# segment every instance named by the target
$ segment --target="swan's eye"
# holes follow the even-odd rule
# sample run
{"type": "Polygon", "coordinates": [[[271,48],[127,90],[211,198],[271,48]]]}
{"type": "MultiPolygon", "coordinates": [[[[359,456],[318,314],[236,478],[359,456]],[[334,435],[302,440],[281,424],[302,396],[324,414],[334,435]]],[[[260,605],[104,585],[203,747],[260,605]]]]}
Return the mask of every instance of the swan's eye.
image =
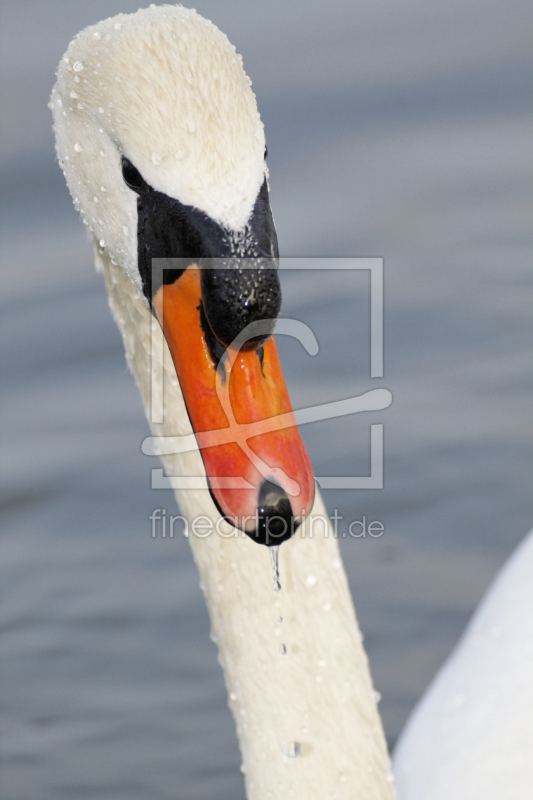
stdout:
{"type": "Polygon", "coordinates": [[[122,172],[125,183],[133,190],[137,192],[141,190],[145,186],[145,182],[140,173],[128,159],[122,156],[122,172]]]}
{"type": "Polygon", "coordinates": [[[266,161],[268,154],[268,149],[265,145],[264,158],[266,161]]]}

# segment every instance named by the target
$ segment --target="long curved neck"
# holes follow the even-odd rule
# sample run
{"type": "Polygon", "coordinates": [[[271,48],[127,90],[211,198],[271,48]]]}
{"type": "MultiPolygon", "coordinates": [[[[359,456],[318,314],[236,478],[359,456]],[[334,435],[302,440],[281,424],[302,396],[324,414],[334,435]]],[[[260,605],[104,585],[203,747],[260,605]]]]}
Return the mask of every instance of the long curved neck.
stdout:
{"type": "MultiPolygon", "coordinates": [[[[281,593],[273,592],[269,551],[228,526],[204,538],[189,536],[219,650],[241,750],[248,798],[254,800],[282,797],[313,799],[392,800],[394,793],[390,764],[364,649],[339,551],[321,498],[318,492],[312,514],[295,536],[281,547],[280,566],[281,593]]],[[[136,378],[148,416],[152,406],[151,347],[152,318],[133,285],[120,268],[104,257],[102,262],[111,308],[124,340],[127,360],[136,378]]],[[[164,422],[152,425],[153,434],[165,437],[192,433],[167,346],[162,346],[165,411],[164,422]]],[[[204,477],[204,489],[175,492],[182,512],[191,521],[200,515],[216,522],[220,519],[211,499],[204,477]]],[[[198,451],[163,457],[167,475],[205,476],[198,451]]]]}

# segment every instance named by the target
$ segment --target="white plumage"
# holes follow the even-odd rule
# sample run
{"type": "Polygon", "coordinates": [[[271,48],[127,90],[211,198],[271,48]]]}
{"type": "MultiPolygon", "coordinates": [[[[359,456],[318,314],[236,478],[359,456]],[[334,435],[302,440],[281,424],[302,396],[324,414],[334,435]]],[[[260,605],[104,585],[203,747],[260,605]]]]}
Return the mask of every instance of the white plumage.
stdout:
{"type": "Polygon", "coordinates": [[[439,672],[405,727],[395,752],[395,767],[399,800],[526,800],[532,795],[533,777],[533,530],[515,551],[497,576],[454,652],[439,672]]]}
{"type": "MultiPolygon", "coordinates": [[[[96,242],[96,264],[103,270],[113,315],[122,333],[126,355],[150,415],[153,320],[143,293],[137,263],[137,197],[122,181],[121,156],[129,157],[152,188],[197,209],[235,233],[244,230],[266,172],[264,133],[250,85],[234,48],[217,28],[191,10],[165,5],[109,19],[85,30],[74,39],[61,62],[51,100],[59,158],[72,196],[96,242]]],[[[282,797],[386,800],[394,795],[389,762],[366,659],[338,549],[318,494],[311,518],[281,550],[281,595],[271,592],[269,553],[221,520],[210,496],[200,453],[164,456],[168,475],[204,475],[204,489],[176,492],[181,509],[190,519],[202,515],[218,523],[223,535],[190,538],[219,650],[242,753],[248,796],[254,800],[282,797]]],[[[531,535],[510,561],[476,615],[462,643],[436,679],[402,736],[396,755],[400,800],[526,800],[533,782],[533,613],[533,541],[531,535]]],[[[157,437],[193,433],[167,345],[162,345],[166,418],[151,428],[157,437]]]]}
{"type": "MultiPolygon", "coordinates": [[[[125,186],[120,167],[121,155],[128,156],[153,188],[199,209],[235,233],[244,228],[266,173],[263,131],[250,85],[235,50],[214,26],[190,10],[165,6],[114,18],[87,29],[74,39],[61,63],[51,99],[59,156],[70,190],[96,240],[97,261],[104,273],[112,311],[123,337],[128,362],[136,378],[148,414],[151,402],[151,333],[154,322],[142,293],[136,258],[136,195],[125,186]]],[[[201,514],[218,523],[223,534],[190,539],[210,614],[239,738],[248,796],[254,800],[279,797],[386,800],[394,795],[390,764],[365,655],[337,545],[318,492],[311,517],[281,549],[281,594],[272,592],[269,552],[220,520],[204,479],[203,490],[175,492],[182,511],[191,519],[201,514]]],[[[165,411],[164,423],[151,425],[155,436],[188,434],[192,431],[167,345],[163,347],[165,411]]],[[[163,458],[168,475],[205,475],[199,451],[163,458]]]]}
{"type": "Polygon", "coordinates": [[[237,232],[245,227],[266,172],[264,130],[251,86],[235,48],[213,24],[192,11],[175,5],[142,10],[132,15],[120,15],[85,29],[73,40],[60,63],[51,99],[58,153],[72,197],[97,240],[141,288],[137,273],[136,196],[125,188],[120,167],[120,154],[129,157],[152,188],[202,210],[213,219],[237,232]]]}

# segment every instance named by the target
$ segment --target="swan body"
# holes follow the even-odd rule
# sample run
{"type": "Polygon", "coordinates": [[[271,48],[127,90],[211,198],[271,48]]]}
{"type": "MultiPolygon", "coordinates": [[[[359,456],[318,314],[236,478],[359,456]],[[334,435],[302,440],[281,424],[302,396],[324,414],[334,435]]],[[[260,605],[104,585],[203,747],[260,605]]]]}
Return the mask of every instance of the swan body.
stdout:
{"type": "MultiPolygon", "coordinates": [[[[157,326],[139,267],[139,200],[125,182],[124,164],[133,164],[153,197],[164,196],[219,226],[238,253],[250,238],[250,223],[267,176],[264,133],[248,78],[232,45],[210,22],[182,7],[160,6],[107,20],[80,33],[73,41],[61,62],[51,99],[59,160],[74,200],[94,238],[97,266],[104,274],[111,310],[123,337],[127,360],[138,384],[149,420],[153,391],[164,393],[164,420],[150,423],[154,436],[192,435],[193,430],[168,343],[152,354],[152,335],[157,326]],[[161,367],[164,380],[153,389],[151,375],[154,363],[161,367]]],[[[311,513],[281,549],[279,595],[272,591],[269,552],[222,518],[210,492],[201,454],[197,451],[165,455],[162,460],[170,476],[202,476],[202,488],[175,490],[179,506],[190,521],[200,516],[218,527],[218,534],[189,537],[208,608],[237,730],[248,797],[252,800],[280,797],[393,800],[394,790],[390,764],[366,658],[339,552],[320,496],[317,491],[311,513]]]]}
{"type": "Polygon", "coordinates": [[[533,531],[531,531],[505,564],[477,610],[456,649],[435,678],[406,725],[396,748],[394,762],[399,800],[524,800],[532,795],[533,775],[533,531]]]}

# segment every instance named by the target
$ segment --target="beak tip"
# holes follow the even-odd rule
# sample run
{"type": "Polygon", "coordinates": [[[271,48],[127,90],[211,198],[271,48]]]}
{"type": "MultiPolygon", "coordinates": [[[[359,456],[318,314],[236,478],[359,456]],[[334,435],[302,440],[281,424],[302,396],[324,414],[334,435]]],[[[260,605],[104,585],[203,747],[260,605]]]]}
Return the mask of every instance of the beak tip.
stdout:
{"type": "Polygon", "coordinates": [[[264,479],[259,487],[257,514],[257,526],[254,532],[247,533],[256,542],[270,547],[279,545],[292,537],[298,525],[295,519],[289,499],[284,489],[276,482],[271,479],[264,479]]]}

